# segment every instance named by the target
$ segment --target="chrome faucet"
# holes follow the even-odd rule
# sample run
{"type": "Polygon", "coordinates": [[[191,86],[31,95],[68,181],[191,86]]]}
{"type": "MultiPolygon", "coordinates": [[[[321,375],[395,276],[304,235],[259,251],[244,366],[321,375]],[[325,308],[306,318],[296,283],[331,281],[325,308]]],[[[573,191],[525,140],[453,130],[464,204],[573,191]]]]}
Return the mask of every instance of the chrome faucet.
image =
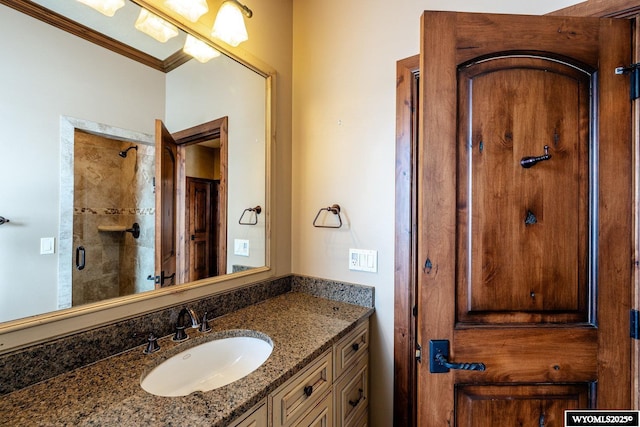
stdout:
{"type": "Polygon", "coordinates": [[[186,327],[184,324],[183,319],[185,315],[188,315],[191,323],[190,328],[198,328],[200,325],[200,323],[197,315],[193,309],[186,307],[179,312],[175,328],[175,333],[172,340],[177,342],[187,340],[188,336],[185,331],[186,327]]]}

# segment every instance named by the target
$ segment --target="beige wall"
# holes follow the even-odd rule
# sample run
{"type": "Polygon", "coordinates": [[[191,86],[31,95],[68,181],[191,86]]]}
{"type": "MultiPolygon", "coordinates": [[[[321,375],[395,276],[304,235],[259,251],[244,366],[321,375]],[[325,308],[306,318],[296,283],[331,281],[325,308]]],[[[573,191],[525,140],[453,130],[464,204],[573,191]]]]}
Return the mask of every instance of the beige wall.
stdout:
{"type": "Polygon", "coordinates": [[[395,69],[397,60],[419,53],[420,16],[424,9],[539,14],[577,3],[571,0],[530,2],[507,0],[444,0],[391,2],[387,0],[294,0],[293,193],[292,269],[295,273],[376,286],[376,313],[372,323],[371,410],[371,426],[392,426],[393,382],[393,312],[395,140],[395,69]],[[378,273],[349,272],[347,260],[349,247],[378,250],[378,273]],[[340,203],[346,225],[340,230],[316,229],[311,225],[317,209],[340,203]]]}

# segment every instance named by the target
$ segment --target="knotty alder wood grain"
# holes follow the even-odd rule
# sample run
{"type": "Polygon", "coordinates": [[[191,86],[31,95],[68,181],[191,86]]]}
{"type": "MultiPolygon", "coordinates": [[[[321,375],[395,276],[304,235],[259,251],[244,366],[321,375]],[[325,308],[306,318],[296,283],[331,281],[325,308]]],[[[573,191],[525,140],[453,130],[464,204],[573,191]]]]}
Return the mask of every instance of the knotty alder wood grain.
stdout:
{"type": "Polygon", "coordinates": [[[629,317],[632,263],[632,185],[631,118],[627,79],[615,75],[612,69],[630,61],[631,24],[627,21],[591,18],[539,17],[441,12],[425,12],[422,23],[421,77],[423,82],[418,163],[418,340],[426,350],[430,339],[450,340],[450,360],[457,362],[484,362],[487,371],[453,371],[443,374],[430,374],[428,363],[418,364],[418,425],[454,425],[540,425],[540,420],[559,419],[563,409],[572,407],[623,408],[631,407],[629,317]],[[526,170],[520,166],[521,157],[542,155],[546,144],[552,157],[526,170]],[[596,172],[598,191],[590,202],[590,173],[596,172]],[[526,222],[530,211],[536,220],[526,222]],[[493,405],[480,403],[493,398],[493,405]]]}

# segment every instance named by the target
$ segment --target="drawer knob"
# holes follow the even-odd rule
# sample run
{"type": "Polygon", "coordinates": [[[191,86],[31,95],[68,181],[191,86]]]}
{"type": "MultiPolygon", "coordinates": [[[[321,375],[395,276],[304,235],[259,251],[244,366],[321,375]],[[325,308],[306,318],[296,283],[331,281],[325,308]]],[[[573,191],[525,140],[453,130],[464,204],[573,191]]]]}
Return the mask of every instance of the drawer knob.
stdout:
{"type": "Polygon", "coordinates": [[[355,342],[357,343],[353,343],[352,345],[352,349],[355,351],[358,351],[359,349],[359,343],[355,342]]]}
{"type": "Polygon", "coordinates": [[[363,390],[364,389],[359,389],[359,395],[357,400],[349,400],[349,404],[353,407],[356,407],[364,397],[363,390]]]}
{"type": "Polygon", "coordinates": [[[305,386],[303,390],[304,390],[304,394],[308,397],[310,397],[313,392],[313,386],[305,386]]]}

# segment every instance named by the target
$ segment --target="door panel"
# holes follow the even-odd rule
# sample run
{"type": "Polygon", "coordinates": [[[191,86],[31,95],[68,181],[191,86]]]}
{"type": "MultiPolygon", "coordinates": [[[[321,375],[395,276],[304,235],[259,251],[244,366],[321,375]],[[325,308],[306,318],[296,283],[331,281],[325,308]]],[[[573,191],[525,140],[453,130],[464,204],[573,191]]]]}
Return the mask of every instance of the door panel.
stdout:
{"type": "Polygon", "coordinates": [[[474,427],[499,426],[503,425],[528,427],[553,426],[561,427],[564,422],[564,409],[570,409],[583,408],[589,406],[589,385],[544,385],[535,387],[493,386],[480,386],[467,385],[458,387],[456,394],[457,398],[456,402],[458,409],[459,425],[474,427]]]}
{"type": "Polygon", "coordinates": [[[217,275],[216,268],[215,235],[215,224],[214,219],[217,200],[217,194],[214,181],[202,179],[187,177],[186,182],[188,199],[186,205],[188,234],[189,238],[186,255],[189,265],[189,274],[187,279],[190,281],[197,280],[217,275]]]}
{"type": "Polygon", "coordinates": [[[630,62],[630,23],[611,19],[539,17],[441,12],[424,12],[421,63],[422,86],[418,188],[418,339],[425,350],[430,340],[450,340],[449,359],[455,362],[483,362],[487,370],[430,373],[428,360],[434,355],[423,354],[427,362],[418,364],[418,424],[427,426],[560,425],[564,408],[630,408],[630,341],[628,336],[632,262],[631,239],[631,121],[627,79],[613,74],[614,68],[630,62]],[[524,169],[521,159],[543,155],[547,145],[550,157],[524,169]]]}
{"type": "Polygon", "coordinates": [[[155,250],[156,280],[156,287],[161,287],[176,284],[177,256],[177,245],[178,241],[176,231],[177,205],[178,165],[177,145],[169,132],[160,120],[156,120],[156,217],[155,250]]]}
{"type": "Polygon", "coordinates": [[[464,65],[458,75],[459,98],[458,201],[458,321],[487,323],[589,321],[587,252],[588,244],[589,132],[590,90],[592,73],[538,54],[517,53],[464,65]],[[520,160],[544,155],[546,149],[550,158],[524,168],[520,160]]]}

